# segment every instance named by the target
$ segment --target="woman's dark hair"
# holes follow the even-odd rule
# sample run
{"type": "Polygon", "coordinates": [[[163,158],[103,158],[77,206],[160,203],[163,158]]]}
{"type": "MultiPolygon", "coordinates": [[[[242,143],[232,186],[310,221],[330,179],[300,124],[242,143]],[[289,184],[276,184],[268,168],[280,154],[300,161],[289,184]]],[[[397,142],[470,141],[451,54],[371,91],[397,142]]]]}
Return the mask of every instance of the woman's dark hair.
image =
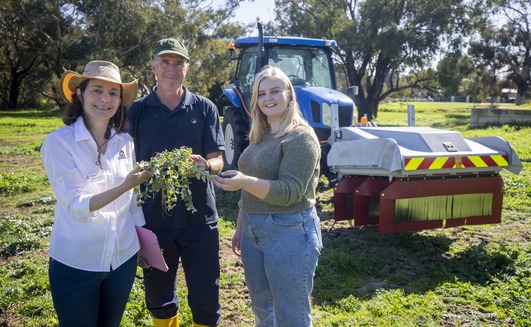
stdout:
{"type": "MultiPolygon", "coordinates": [[[[121,133],[129,131],[129,123],[127,119],[127,108],[122,104],[123,96],[123,89],[124,88],[120,87],[121,93],[120,98],[121,102],[119,107],[117,111],[114,116],[110,119],[108,128],[105,136],[107,139],[111,136],[110,133],[111,128],[115,129],[116,133],[121,133]]],[[[88,129],[90,128],[84,112],[82,103],[77,94],[78,93],[74,93],[72,97],[72,104],[67,107],[63,114],[63,122],[67,125],[72,125],[77,119],[81,115],[84,119],[85,125],[88,129]]],[[[81,82],[78,88],[79,88],[83,94],[90,80],[91,79],[87,79],[81,82]]]]}

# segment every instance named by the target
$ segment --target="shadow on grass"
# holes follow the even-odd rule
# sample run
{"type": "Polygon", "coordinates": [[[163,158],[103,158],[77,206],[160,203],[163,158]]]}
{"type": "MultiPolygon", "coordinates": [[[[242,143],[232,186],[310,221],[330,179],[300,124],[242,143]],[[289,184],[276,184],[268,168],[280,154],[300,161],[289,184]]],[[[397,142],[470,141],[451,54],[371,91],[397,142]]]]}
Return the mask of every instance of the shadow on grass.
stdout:
{"type": "Polygon", "coordinates": [[[232,192],[225,191],[215,186],[216,198],[216,203],[219,217],[223,217],[223,220],[229,221],[236,224],[237,220],[238,208],[238,202],[240,199],[240,191],[232,192]]]}
{"type": "Polygon", "coordinates": [[[494,276],[513,272],[515,268],[513,264],[515,259],[502,248],[488,249],[483,241],[476,245],[471,245],[462,251],[451,254],[450,247],[454,241],[444,236],[416,233],[379,234],[376,226],[367,227],[335,227],[328,231],[323,231],[324,248],[320,257],[315,279],[314,298],[317,304],[333,303],[350,295],[363,299],[370,299],[380,290],[400,289],[407,293],[423,293],[434,290],[444,282],[469,282],[480,285],[487,285],[494,276]]]}
{"type": "Polygon", "coordinates": [[[467,128],[470,122],[470,112],[468,111],[467,113],[459,114],[446,114],[444,122],[434,122],[431,127],[435,128],[451,130],[462,130],[467,128]]]}

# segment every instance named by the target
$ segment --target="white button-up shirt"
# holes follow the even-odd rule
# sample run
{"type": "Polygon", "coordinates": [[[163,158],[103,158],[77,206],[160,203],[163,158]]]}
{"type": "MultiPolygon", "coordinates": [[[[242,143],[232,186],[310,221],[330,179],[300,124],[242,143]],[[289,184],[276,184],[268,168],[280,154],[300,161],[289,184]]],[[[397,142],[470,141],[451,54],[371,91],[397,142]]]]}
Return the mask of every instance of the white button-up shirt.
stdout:
{"type": "Polygon", "coordinates": [[[41,149],[41,155],[48,178],[57,200],[50,243],[49,253],[52,258],[71,267],[88,271],[106,272],[118,267],[134,255],[140,248],[134,225],[143,226],[145,222],[141,208],[137,206],[136,193],[132,190],[123,194],[110,204],[95,212],[89,212],[89,203],[92,196],[119,185],[133,168],[135,161],[134,144],[130,135],[126,133],[117,134],[108,141],[105,154],[101,155],[102,170],[95,163],[97,159],[97,145],[84,124],[83,120],[80,116],[74,124],[55,130],[46,137],[41,149]]]}

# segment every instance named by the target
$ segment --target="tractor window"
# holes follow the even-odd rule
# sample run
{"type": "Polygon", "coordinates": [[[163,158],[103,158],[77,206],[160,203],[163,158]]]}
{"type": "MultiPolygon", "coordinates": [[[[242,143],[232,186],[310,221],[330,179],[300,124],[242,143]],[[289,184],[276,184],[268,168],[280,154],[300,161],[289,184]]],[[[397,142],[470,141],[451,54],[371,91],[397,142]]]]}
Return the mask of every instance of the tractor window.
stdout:
{"type": "Polygon", "coordinates": [[[277,46],[270,49],[268,56],[269,60],[267,64],[278,67],[286,73],[294,85],[318,86],[332,88],[331,75],[327,52],[318,48],[277,46]]]}
{"type": "Polygon", "coordinates": [[[250,105],[250,100],[255,76],[257,53],[257,48],[250,48],[246,49],[242,56],[238,73],[237,78],[239,82],[240,89],[243,95],[246,100],[248,109],[250,105]]]}
{"type": "Polygon", "coordinates": [[[316,85],[321,87],[332,88],[331,77],[331,73],[327,53],[323,50],[313,51],[313,54],[311,63],[313,80],[316,85]]]}

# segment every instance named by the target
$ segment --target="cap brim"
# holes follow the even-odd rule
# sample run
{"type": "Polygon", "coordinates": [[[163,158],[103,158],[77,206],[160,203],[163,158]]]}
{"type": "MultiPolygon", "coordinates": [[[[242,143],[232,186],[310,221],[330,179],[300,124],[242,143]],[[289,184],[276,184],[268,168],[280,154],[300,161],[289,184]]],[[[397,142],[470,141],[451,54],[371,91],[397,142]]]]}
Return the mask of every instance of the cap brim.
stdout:
{"type": "Polygon", "coordinates": [[[190,60],[189,56],[186,55],[180,52],[175,51],[171,50],[163,50],[153,55],[153,57],[156,57],[165,54],[174,54],[182,57],[189,61],[190,60]]]}

